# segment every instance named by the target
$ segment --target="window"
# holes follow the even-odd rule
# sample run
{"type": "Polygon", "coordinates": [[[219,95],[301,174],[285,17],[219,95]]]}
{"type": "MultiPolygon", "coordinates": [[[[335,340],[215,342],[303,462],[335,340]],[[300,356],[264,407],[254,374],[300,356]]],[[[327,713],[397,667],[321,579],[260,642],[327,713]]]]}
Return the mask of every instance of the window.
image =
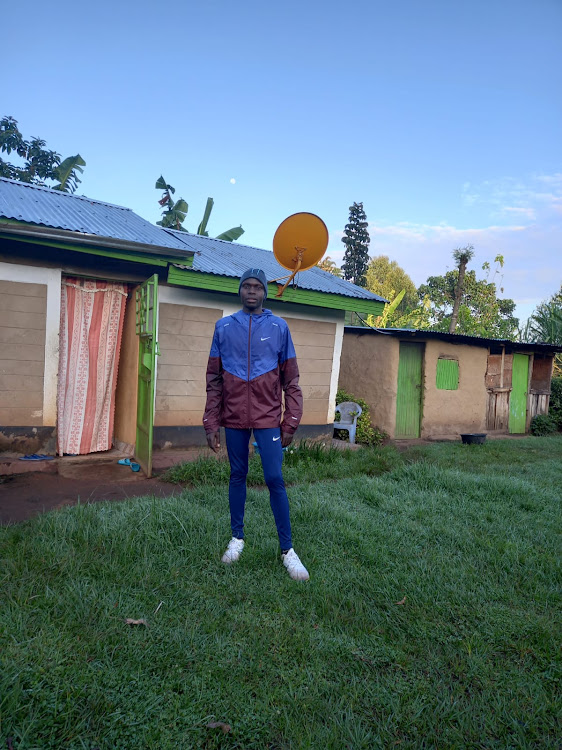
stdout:
{"type": "Polygon", "coordinates": [[[436,385],[437,389],[456,390],[458,389],[459,377],[459,367],[458,360],[445,358],[440,357],[437,362],[436,381],[436,385]]]}

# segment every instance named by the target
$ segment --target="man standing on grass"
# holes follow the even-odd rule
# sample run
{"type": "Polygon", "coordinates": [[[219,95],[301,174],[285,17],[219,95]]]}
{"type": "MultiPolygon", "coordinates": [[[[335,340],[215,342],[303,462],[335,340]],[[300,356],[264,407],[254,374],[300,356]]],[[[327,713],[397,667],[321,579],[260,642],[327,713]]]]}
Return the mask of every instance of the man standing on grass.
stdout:
{"type": "Polygon", "coordinates": [[[229,491],[232,537],[222,558],[227,565],[238,560],[244,548],[244,518],[250,437],[253,430],[258,447],[280,543],[283,563],[294,580],[308,580],[309,574],[292,547],[289,504],[282,473],[283,448],[290,444],[302,416],[302,393],[298,384],[299,374],[293,342],[286,322],[262,307],[268,291],[264,270],[252,268],[242,274],[239,286],[242,310],[217,322],[215,328],[206,375],[207,400],[203,421],[209,447],[216,453],[220,448],[220,426],[225,428],[227,450],[231,469],[229,491]],[[285,397],[285,409],[282,420],[282,393],[285,397]]]}

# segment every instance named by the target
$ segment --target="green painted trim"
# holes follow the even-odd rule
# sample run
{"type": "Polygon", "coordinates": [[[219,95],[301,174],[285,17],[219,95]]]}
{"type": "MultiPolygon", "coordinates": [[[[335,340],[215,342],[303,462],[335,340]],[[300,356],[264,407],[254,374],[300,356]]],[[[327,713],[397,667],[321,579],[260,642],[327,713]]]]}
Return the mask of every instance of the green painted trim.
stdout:
{"type": "MultiPolygon", "coordinates": [[[[350,311],[378,316],[383,314],[384,303],[341,295],[301,289],[286,288],[282,298],[276,300],[282,302],[289,302],[311,306],[350,311]]],[[[176,285],[228,293],[238,294],[239,280],[235,278],[200,272],[188,271],[170,265],[168,272],[168,283],[176,285]]],[[[278,285],[271,282],[268,286],[268,298],[273,299],[278,292],[278,285]]]]}
{"type": "Polygon", "coordinates": [[[37,240],[33,238],[26,238],[15,236],[9,236],[10,239],[37,245],[52,247],[59,249],[68,250],[105,257],[166,267],[171,261],[153,257],[132,255],[117,251],[113,251],[106,249],[100,249],[89,247],[81,247],[73,245],[41,239],[37,240]]]}

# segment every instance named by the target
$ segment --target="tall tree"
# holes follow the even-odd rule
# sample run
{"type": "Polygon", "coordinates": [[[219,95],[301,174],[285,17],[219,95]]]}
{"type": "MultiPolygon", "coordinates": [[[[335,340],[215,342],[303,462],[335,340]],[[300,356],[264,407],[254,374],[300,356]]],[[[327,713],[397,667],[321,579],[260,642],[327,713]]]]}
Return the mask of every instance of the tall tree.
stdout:
{"type": "MultiPolygon", "coordinates": [[[[518,327],[518,319],[514,317],[515,303],[512,299],[498,299],[496,285],[484,279],[477,279],[475,270],[465,272],[462,295],[458,311],[458,320],[455,333],[493,338],[515,339],[518,327]]],[[[459,270],[448,271],[444,276],[433,276],[428,278],[426,283],[417,288],[420,300],[428,296],[431,301],[430,322],[432,330],[450,331],[450,320],[454,304],[458,282],[459,270]]]]}
{"type": "Polygon", "coordinates": [[[474,254],[474,249],[472,245],[468,245],[463,248],[458,248],[453,251],[453,256],[457,264],[458,272],[458,277],[456,286],[452,311],[449,328],[449,333],[454,333],[457,326],[460,305],[462,298],[467,264],[472,258],[474,254]]]}
{"type": "Polygon", "coordinates": [[[416,286],[407,273],[399,265],[395,260],[390,261],[389,256],[382,255],[372,258],[369,263],[366,274],[366,288],[392,302],[403,289],[404,293],[400,302],[395,309],[397,313],[404,314],[417,307],[419,303],[416,286]]]}
{"type": "MultiPolygon", "coordinates": [[[[182,225],[188,213],[188,205],[186,201],[181,198],[175,202],[172,196],[175,192],[175,188],[166,182],[162,175],[155,183],[156,189],[164,191],[162,196],[158,202],[163,209],[162,214],[162,219],[155,224],[168,228],[172,228],[181,231],[189,231],[182,225]]],[[[206,228],[214,203],[212,198],[208,198],[203,216],[196,233],[202,236],[209,236],[206,228]]],[[[218,235],[215,239],[220,239],[228,241],[236,241],[244,232],[243,228],[239,226],[230,229],[218,235]]]]}
{"type": "Polygon", "coordinates": [[[13,117],[5,116],[0,121],[0,152],[9,154],[13,152],[22,162],[20,166],[4,160],[0,157],[0,176],[27,183],[47,186],[59,191],[74,193],[80,181],[78,174],[83,172],[83,167],[87,164],[79,154],[62,159],[59,153],[45,148],[46,142],[39,138],[33,137],[29,140],[25,140],[19,129],[17,121],[13,117]],[[54,186],[48,182],[55,182],[54,186]]]}
{"type": "Polygon", "coordinates": [[[366,274],[369,261],[369,247],[370,237],[367,229],[368,225],[367,219],[362,203],[355,203],[350,207],[349,222],[346,224],[342,241],[346,246],[342,268],[344,279],[350,281],[359,286],[366,287],[366,274]]]}

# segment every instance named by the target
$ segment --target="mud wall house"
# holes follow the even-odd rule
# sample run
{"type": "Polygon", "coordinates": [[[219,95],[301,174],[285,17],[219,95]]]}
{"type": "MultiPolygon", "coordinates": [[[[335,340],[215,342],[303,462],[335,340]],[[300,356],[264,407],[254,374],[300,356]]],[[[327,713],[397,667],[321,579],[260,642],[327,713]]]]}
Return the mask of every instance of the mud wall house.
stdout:
{"type": "Polygon", "coordinates": [[[365,399],[371,408],[373,422],[395,439],[414,438],[436,439],[457,437],[464,433],[528,433],[531,420],[535,415],[548,413],[549,400],[554,354],[562,348],[543,344],[520,343],[438,332],[345,327],[340,372],[340,386],[352,393],[365,399]]]}
{"type": "MultiPolygon", "coordinates": [[[[36,186],[0,178],[0,451],[76,453],[89,453],[117,447],[135,456],[150,475],[152,450],[206,445],[201,423],[205,400],[205,371],[215,321],[238,310],[238,278],[247,267],[261,266],[270,280],[288,275],[268,251],[153,226],[129,209],[36,186]]],[[[288,321],[299,360],[305,413],[298,434],[302,437],[329,434],[334,412],[346,311],[380,314],[384,300],[316,267],[298,274],[295,283],[277,300],[278,283],[269,283],[267,306],[288,321]]]]}

